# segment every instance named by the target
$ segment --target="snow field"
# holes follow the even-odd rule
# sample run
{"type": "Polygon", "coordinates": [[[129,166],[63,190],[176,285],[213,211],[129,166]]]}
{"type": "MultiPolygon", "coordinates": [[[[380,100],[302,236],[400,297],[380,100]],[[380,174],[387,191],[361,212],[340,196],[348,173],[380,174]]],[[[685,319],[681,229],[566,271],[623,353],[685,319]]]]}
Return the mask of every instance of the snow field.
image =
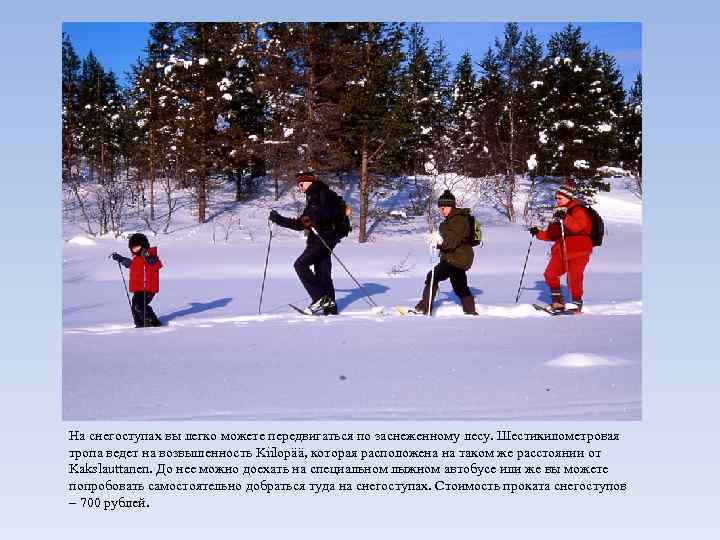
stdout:
{"type": "MultiPolygon", "coordinates": [[[[161,290],[151,304],[166,326],[155,329],[133,329],[118,266],[106,257],[114,250],[127,255],[126,239],[109,236],[91,238],[82,234],[76,222],[66,219],[63,253],[63,408],[65,420],[326,419],[609,419],[638,420],[641,415],[641,204],[633,194],[620,188],[599,196],[596,207],[606,220],[606,244],[595,250],[586,275],[583,315],[572,317],[551,317],[532,308],[531,303],[550,301],[542,276],[551,244],[533,241],[519,303],[514,302],[530,238],[523,225],[509,224],[469,191],[464,196],[483,225],[485,246],[475,249],[476,260],[468,278],[480,317],[465,317],[447,281],[441,284],[433,317],[400,316],[394,306],[413,306],[419,298],[425,274],[431,268],[424,218],[390,218],[376,226],[370,242],[361,245],[351,236],[338,246],[337,253],[381,308],[371,307],[337,262],[332,263],[340,316],[313,317],[296,314],[287,304],[305,306],[309,301],[291,266],[305,245],[303,236],[283,229],[273,238],[262,313],[258,316],[258,300],[268,238],[266,217],[271,205],[288,216],[297,211],[296,194],[290,191],[277,203],[265,197],[236,207],[229,201],[215,201],[215,207],[226,210],[206,225],[193,225],[191,214],[181,214],[170,235],[149,235],[165,266],[161,272],[161,290]],[[224,242],[223,218],[230,212],[238,225],[224,242]]],[[[391,193],[383,204],[387,212],[403,208],[403,196],[391,193]]],[[[355,191],[347,190],[345,200],[355,201],[355,191]]]]}

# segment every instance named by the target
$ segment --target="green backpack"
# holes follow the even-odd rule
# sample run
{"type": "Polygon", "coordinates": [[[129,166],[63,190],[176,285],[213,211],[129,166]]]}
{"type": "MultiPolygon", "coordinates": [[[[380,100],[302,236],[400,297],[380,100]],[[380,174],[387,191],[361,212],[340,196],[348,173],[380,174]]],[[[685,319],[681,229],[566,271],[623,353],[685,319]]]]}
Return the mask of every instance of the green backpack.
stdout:
{"type": "Polygon", "coordinates": [[[470,234],[467,243],[473,247],[479,246],[482,242],[482,231],[480,222],[471,214],[468,214],[470,234]]]}

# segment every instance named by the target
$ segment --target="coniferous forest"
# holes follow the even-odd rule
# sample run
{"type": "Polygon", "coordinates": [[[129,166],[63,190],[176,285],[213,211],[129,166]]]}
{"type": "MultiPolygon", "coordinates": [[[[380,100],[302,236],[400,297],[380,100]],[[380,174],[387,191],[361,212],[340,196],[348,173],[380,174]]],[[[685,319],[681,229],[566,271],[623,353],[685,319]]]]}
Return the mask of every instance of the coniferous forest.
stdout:
{"type": "Polygon", "coordinates": [[[421,216],[431,208],[434,178],[449,174],[472,178],[510,222],[521,221],[515,205],[520,178],[534,182],[572,177],[590,197],[597,189],[608,189],[601,179],[616,167],[632,177],[639,197],[642,193],[642,81],[639,73],[627,93],[614,57],[584,41],[581,27],[570,24],[543,43],[531,32],[522,33],[516,23],[509,23],[481,59],[465,54],[454,67],[442,42],[429,43],[420,24],[366,22],[298,23],[171,23],[153,23],[143,53],[130,68],[125,85],[90,52],[85,59],[78,58],[69,35],[62,36],[62,178],[64,194],[79,211],[88,234],[121,233],[128,212],[140,214],[150,230],[168,232],[180,189],[191,192],[198,223],[210,218],[213,191],[231,184],[239,205],[270,189],[277,199],[301,170],[312,170],[338,184],[357,182],[360,210],[354,218],[360,243],[368,239],[377,189],[400,182],[415,189],[413,212],[421,216]]]}

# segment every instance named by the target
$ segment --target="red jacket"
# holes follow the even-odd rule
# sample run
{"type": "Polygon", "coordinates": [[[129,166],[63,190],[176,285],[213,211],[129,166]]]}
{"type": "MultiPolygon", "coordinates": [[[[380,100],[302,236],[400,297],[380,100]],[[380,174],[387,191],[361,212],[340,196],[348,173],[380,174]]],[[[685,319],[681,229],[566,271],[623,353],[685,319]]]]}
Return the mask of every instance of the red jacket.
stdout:
{"type": "Polygon", "coordinates": [[[129,288],[130,292],[143,292],[143,291],[155,293],[159,292],[159,271],[162,267],[162,263],[157,255],[157,247],[151,247],[143,254],[133,254],[129,269],[129,288]]]}
{"type": "MultiPolygon", "coordinates": [[[[562,220],[565,232],[567,256],[570,259],[591,254],[593,246],[590,235],[592,231],[592,220],[586,209],[573,199],[567,206],[567,213],[564,219],[562,220]]],[[[561,228],[559,223],[552,222],[548,225],[547,229],[538,233],[537,238],[542,240],[555,242],[551,252],[553,256],[562,256],[562,241],[561,228]]]]}

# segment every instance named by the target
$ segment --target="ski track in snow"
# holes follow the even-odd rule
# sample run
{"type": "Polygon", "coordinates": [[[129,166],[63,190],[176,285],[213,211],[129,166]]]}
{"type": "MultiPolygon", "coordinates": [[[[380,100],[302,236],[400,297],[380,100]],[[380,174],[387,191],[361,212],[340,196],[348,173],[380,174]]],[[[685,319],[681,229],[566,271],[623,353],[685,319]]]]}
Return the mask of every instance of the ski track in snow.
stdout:
{"type": "MultiPolygon", "coordinates": [[[[185,318],[160,328],[144,329],[155,333],[165,333],[188,327],[197,328],[211,328],[217,325],[228,325],[243,326],[252,323],[275,322],[293,324],[303,323],[310,324],[332,324],[349,320],[368,320],[382,322],[392,319],[407,318],[399,313],[395,307],[382,306],[366,310],[343,311],[339,316],[311,316],[292,313],[282,314],[242,315],[237,316],[185,318]]],[[[480,320],[484,317],[517,319],[522,318],[550,318],[550,316],[537,310],[529,303],[509,306],[476,306],[480,320]]],[[[642,315],[642,301],[624,302],[584,306],[582,316],[617,316],[642,315]]],[[[77,334],[95,334],[110,335],[137,330],[131,325],[118,323],[66,328],[63,333],[70,335],[77,334]]],[[[466,318],[460,306],[440,306],[432,317],[411,314],[410,319],[446,319],[459,317],[466,318]]]]}

